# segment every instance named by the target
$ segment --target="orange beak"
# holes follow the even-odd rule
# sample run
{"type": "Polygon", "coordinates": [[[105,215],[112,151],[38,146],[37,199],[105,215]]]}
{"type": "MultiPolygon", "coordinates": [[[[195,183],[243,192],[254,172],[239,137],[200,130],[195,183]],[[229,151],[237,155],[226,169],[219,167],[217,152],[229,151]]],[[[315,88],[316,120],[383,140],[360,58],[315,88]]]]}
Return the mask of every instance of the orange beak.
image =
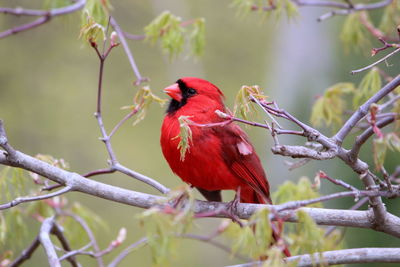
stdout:
{"type": "Polygon", "coordinates": [[[182,94],[180,89],[178,83],[176,83],[174,84],[169,86],[164,89],[163,91],[167,94],[172,98],[179,102],[182,100],[182,94]]]}

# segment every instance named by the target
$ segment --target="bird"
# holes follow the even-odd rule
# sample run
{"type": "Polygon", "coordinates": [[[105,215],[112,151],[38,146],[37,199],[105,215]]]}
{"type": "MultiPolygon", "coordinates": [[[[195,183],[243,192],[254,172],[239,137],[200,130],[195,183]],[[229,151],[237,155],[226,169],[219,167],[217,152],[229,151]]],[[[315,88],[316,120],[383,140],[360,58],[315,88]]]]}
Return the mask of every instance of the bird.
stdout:
{"type": "Polygon", "coordinates": [[[218,111],[229,114],[229,110],[224,105],[224,94],[217,86],[206,80],[195,77],[184,77],[179,79],[173,84],[165,88],[164,92],[171,97],[162,125],[160,141],[162,152],[172,171],[185,182],[195,188],[209,201],[222,202],[221,190],[235,190],[241,203],[272,204],[269,184],[260,160],[246,133],[235,122],[222,123],[226,120],[215,112],[218,111]],[[179,148],[180,116],[186,116],[194,123],[189,125],[191,132],[191,137],[188,148],[183,158],[179,148]]]}

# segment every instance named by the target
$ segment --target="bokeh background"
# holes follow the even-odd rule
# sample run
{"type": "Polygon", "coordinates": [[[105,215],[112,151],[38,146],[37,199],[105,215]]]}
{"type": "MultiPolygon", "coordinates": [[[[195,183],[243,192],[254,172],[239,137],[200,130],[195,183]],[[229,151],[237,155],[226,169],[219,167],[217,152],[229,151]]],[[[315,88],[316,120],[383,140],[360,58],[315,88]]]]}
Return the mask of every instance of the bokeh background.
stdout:
{"type": "MultiPolygon", "coordinates": [[[[340,81],[358,82],[363,75],[351,76],[348,71],[368,64],[371,60],[364,53],[345,53],[339,37],[344,17],[336,17],[322,23],[316,22],[316,18],[327,10],[316,8],[302,8],[298,17],[290,22],[284,17],[280,21],[266,20],[263,24],[256,12],[241,18],[232,6],[232,1],[205,0],[201,1],[164,0],[138,1],[119,0],[111,2],[114,7],[113,14],[125,31],[136,34],[143,34],[143,28],[156,16],[166,9],[186,20],[203,16],[206,21],[206,47],[203,57],[193,59],[184,55],[172,61],[162,53],[158,45],[152,45],[143,41],[130,41],[129,43],[141,73],[151,79],[150,85],[154,93],[164,97],[161,89],[183,76],[196,76],[204,78],[218,85],[225,93],[227,106],[233,107],[234,96],[242,85],[260,85],[271,99],[276,100],[280,106],[308,123],[314,98],[331,85],[340,81]]],[[[41,153],[64,159],[70,163],[71,170],[82,173],[107,166],[107,154],[103,144],[99,140],[100,132],[93,114],[95,110],[98,68],[98,60],[93,50],[78,39],[80,20],[80,13],[56,18],[41,27],[0,40],[0,118],[4,120],[11,144],[30,155],[41,153]]],[[[165,109],[155,105],[150,108],[145,120],[136,126],[126,123],[113,138],[113,146],[120,162],[137,171],[156,179],[168,187],[175,188],[182,184],[181,180],[172,173],[162,156],[159,144],[160,128],[165,109]]],[[[261,129],[247,127],[247,131],[255,145],[268,175],[273,191],[286,180],[296,181],[302,176],[313,178],[318,170],[323,170],[330,175],[360,187],[360,180],[340,161],[312,162],[299,169],[288,171],[284,162],[289,159],[272,155],[270,148],[272,141],[269,133],[261,129]]],[[[109,131],[126,113],[119,107],[130,104],[136,90],[132,84],[135,78],[122,48],[116,48],[106,62],[104,82],[104,106],[103,113],[106,127],[109,131]]],[[[137,218],[140,209],[111,202],[77,193],[71,193],[71,201],[79,201],[93,210],[107,222],[108,229],[97,233],[101,247],[105,249],[121,227],[127,227],[128,235],[123,246],[104,258],[108,261],[125,246],[139,239],[145,233],[137,218]]],[[[173,260],[175,266],[219,266],[240,263],[224,252],[195,241],[183,239],[173,260]]],[[[345,237],[346,246],[350,248],[362,246],[398,246],[398,241],[383,234],[361,229],[347,229],[345,237]]],[[[121,174],[114,174],[95,177],[99,181],[139,191],[158,194],[154,189],[121,174]]],[[[145,247],[131,254],[120,266],[147,266],[151,264],[149,250],[145,247]]],[[[195,232],[208,234],[220,221],[216,219],[204,219],[196,223],[195,232]]],[[[24,18],[0,15],[0,26],[2,31],[23,22],[24,18]]],[[[354,202],[350,198],[326,203],[326,207],[349,208],[354,202]]],[[[39,8],[41,4],[23,1],[1,1],[1,5],[7,5],[39,8]]],[[[42,266],[46,264],[41,249],[26,266],[42,266]]],[[[323,181],[321,192],[325,194],[342,190],[323,181]]],[[[372,163],[370,145],[366,145],[362,153],[362,159],[372,163]]],[[[398,200],[387,201],[389,210],[398,215],[398,200]]],[[[391,172],[398,159],[389,153],[387,168],[391,172]]],[[[303,140],[290,137],[282,137],[280,142],[294,144],[303,140]]],[[[86,260],[82,256],[84,266],[91,266],[92,260],[86,260]]],[[[234,195],[228,191],[224,196],[229,201],[234,195]]],[[[37,231],[37,225],[32,225],[32,239],[37,231]]],[[[398,66],[392,66],[388,72],[398,72],[398,66]]],[[[321,129],[328,134],[329,130],[321,129]]]]}

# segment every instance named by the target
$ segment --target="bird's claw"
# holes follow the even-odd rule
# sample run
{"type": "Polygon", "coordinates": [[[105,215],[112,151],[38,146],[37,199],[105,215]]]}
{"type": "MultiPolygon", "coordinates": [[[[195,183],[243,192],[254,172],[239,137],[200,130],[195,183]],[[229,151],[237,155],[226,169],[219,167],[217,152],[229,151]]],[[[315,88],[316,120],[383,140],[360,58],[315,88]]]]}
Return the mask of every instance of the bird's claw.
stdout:
{"type": "Polygon", "coordinates": [[[238,223],[242,228],[243,226],[243,224],[238,216],[236,215],[238,210],[238,207],[240,203],[240,186],[237,191],[233,200],[227,203],[227,209],[222,211],[222,213],[228,217],[234,222],[238,223]]]}

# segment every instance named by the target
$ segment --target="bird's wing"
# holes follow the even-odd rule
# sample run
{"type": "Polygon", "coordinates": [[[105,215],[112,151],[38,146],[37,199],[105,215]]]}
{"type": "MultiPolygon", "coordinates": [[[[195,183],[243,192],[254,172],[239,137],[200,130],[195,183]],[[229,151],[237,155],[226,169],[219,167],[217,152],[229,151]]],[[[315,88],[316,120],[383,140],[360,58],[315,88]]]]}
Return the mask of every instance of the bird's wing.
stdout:
{"type": "Polygon", "coordinates": [[[241,180],[251,187],[256,192],[256,196],[252,198],[259,203],[263,203],[266,202],[271,203],[269,195],[269,185],[264,170],[258,157],[246,134],[238,125],[232,123],[223,127],[215,127],[214,132],[221,141],[221,150],[222,156],[237,178],[241,180]],[[260,200],[264,199],[264,201],[260,200]]]}

